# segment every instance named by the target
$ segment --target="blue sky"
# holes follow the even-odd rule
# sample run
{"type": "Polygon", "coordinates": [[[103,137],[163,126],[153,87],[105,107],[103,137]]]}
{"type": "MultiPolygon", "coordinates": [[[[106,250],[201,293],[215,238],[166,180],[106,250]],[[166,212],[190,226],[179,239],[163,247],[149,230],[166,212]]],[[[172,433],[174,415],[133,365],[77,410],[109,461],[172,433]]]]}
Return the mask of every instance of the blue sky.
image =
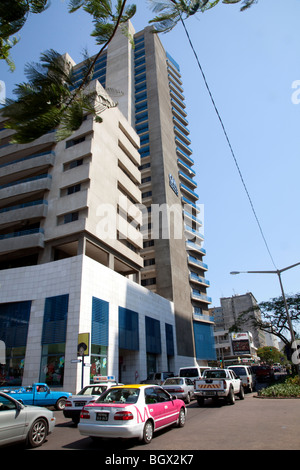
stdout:
{"type": "MultiPolygon", "coordinates": [[[[239,5],[219,5],[208,12],[189,18],[186,25],[223,121],[265,237],[277,268],[281,268],[300,262],[299,234],[300,230],[299,210],[300,192],[299,178],[300,168],[300,104],[292,103],[293,82],[300,79],[300,0],[260,0],[247,11],[241,14],[239,5]]],[[[178,25],[171,33],[159,35],[164,46],[180,66],[183,79],[198,189],[199,203],[204,204],[204,246],[207,251],[205,261],[209,267],[206,277],[212,283],[208,293],[212,298],[212,306],[218,306],[220,298],[252,292],[259,302],[281,295],[277,276],[246,274],[231,276],[229,271],[264,270],[275,270],[265,245],[223,133],[182,26],[178,25]]],[[[0,62],[0,80],[5,81],[7,94],[11,98],[14,85],[24,80],[24,63],[38,61],[41,52],[51,48],[63,53],[67,51],[76,62],[81,61],[84,47],[92,55],[99,50],[90,34],[92,22],[85,12],[67,13],[67,1],[53,0],[50,8],[42,14],[31,16],[20,33],[20,43],[11,51],[17,70],[11,74],[4,62],[0,62]]],[[[153,15],[145,0],[137,0],[138,13],[132,21],[136,31],[144,28],[153,15]]],[[[300,266],[285,273],[282,278],[286,293],[299,293],[300,266]]]]}

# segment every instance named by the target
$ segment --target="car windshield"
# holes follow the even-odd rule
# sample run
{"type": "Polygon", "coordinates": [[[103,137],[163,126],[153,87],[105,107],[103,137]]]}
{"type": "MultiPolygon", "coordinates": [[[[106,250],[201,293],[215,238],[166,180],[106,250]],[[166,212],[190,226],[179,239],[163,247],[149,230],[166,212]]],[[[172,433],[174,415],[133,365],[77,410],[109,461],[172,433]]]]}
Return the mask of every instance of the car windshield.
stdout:
{"type": "Polygon", "coordinates": [[[188,369],[181,369],[180,374],[183,377],[198,377],[198,370],[195,368],[190,368],[188,369]]]}
{"type": "Polygon", "coordinates": [[[81,390],[78,394],[79,395],[100,395],[106,390],[107,386],[108,385],[100,385],[98,386],[88,386],[81,390]]]}
{"type": "Polygon", "coordinates": [[[108,390],[101,396],[97,399],[97,403],[118,403],[122,404],[127,403],[135,403],[137,402],[140,390],[137,388],[111,388],[108,390]]]}
{"type": "Polygon", "coordinates": [[[239,376],[247,375],[246,373],[246,369],[242,367],[233,367],[231,368],[230,366],[231,371],[232,370],[239,376]]]}
{"type": "Polygon", "coordinates": [[[179,378],[170,378],[165,380],[164,385],[179,385],[183,383],[183,379],[179,378]]]}
{"type": "Polygon", "coordinates": [[[226,378],[226,374],[225,370],[208,370],[204,372],[203,378],[226,378]]]}

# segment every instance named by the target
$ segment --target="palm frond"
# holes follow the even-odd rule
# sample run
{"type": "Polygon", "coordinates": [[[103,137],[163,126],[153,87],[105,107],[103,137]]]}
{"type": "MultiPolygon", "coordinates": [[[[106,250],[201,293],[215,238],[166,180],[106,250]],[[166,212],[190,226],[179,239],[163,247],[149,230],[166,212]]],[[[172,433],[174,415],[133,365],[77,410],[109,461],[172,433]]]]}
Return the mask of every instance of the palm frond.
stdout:
{"type": "MultiPolygon", "coordinates": [[[[179,21],[184,20],[198,12],[204,12],[216,6],[221,0],[164,0],[147,0],[150,7],[154,13],[159,13],[156,17],[149,21],[149,23],[155,24],[156,32],[168,32],[176,26],[179,21]]],[[[259,0],[243,0],[243,6],[239,9],[243,11],[247,9],[259,0]]],[[[222,3],[227,4],[233,4],[240,3],[242,0],[222,0],[222,3]]]]}
{"type": "Polygon", "coordinates": [[[89,9],[93,16],[96,28],[94,33],[98,43],[105,43],[98,54],[84,63],[84,75],[79,85],[76,83],[72,65],[68,62],[66,57],[53,50],[47,51],[41,55],[39,63],[27,64],[24,70],[28,81],[18,85],[14,91],[16,100],[8,100],[2,110],[2,115],[7,118],[6,127],[15,130],[13,141],[20,143],[30,142],[52,130],[57,129],[57,139],[62,140],[79,128],[86,113],[92,114],[97,122],[103,121],[100,115],[104,110],[117,105],[107,94],[92,92],[87,88],[92,79],[95,64],[104,49],[112,39],[120,24],[125,25],[128,18],[136,12],[135,7],[129,7],[125,10],[126,0],[118,0],[117,9],[117,15],[113,14],[110,0],[74,0],[69,3],[72,10],[82,7],[89,9]]]}

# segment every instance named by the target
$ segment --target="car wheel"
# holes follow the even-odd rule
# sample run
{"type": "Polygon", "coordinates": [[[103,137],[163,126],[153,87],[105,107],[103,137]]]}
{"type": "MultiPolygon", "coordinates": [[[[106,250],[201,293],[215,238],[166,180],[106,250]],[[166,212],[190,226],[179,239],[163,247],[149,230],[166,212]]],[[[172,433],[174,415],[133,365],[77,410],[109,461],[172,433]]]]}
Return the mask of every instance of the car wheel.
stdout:
{"type": "Polygon", "coordinates": [[[188,393],[186,397],[185,402],[187,404],[189,404],[191,400],[190,393],[188,393]]]}
{"type": "Polygon", "coordinates": [[[244,400],[244,389],[243,385],[241,385],[240,390],[238,395],[240,400],[244,400]]]}
{"type": "Polygon", "coordinates": [[[178,427],[184,427],[186,420],[186,415],[185,410],[186,409],[182,408],[180,410],[178,419],[177,424],[178,427]]]}
{"type": "Polygon", "coordinates": [[[145,444],[149,444],[151,441],[153,437],[153,433],[154,431],[152,422],[149,419],[145,424],[143,432],[143,437],[142,439],[145,444]]]}
{"type": "Polygon", "coordinates": [[[231,405],[235,404],[235,397],[234,392],[232,388],[232,386],[229,391],[229,393],[227,399],[227,403],[231,405]]]}
{"type": "Polygon", "coordinates": [[[36,447],[41,446],[44,442],[47,436],[48,432],[48,426],[46,420],[43,418],[38,418],[32,425],[29,431],[28,436],[28,443],[30,447],[36,447]]]}
{"type": "Polygon", "coordinates": [[[61,411],[65,409],[66,398],[65,400],[65,398],[61,398],[58,400],[57,401],[55,405],[56,410],[61,411]]]}

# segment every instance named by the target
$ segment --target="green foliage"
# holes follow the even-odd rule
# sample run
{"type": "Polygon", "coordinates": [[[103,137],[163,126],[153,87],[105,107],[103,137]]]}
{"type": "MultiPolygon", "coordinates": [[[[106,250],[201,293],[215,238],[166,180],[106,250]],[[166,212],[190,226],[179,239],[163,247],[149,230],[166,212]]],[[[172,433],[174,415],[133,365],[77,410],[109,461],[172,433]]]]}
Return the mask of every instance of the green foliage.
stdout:
{"type": "Polygon", "coordinates": [[[262,347],[257,350],[257,354],[260,358],[262,362],[265,362],[269,364],[278,363],[280,362],[280,358],[282,357],[282,353],[276,348],[274,347],[264,346],[266,347],[262,347]]]}
{"type": "MultiPolygon", "coordinates": [[[[168,32],[174,28],[180,20],[184,20],[198,12],[202,13],[216,6],[221,0],[215,0],[211,1],[207,0],[169,0],[165,1],[157,0],[148,0],[150,5],[152,5],[152,11],[159,14],[148,22],[155,24],[156,32],[168,32]]],[[[257,3],[258,0],[222,0],[222,3],[227,4],[234,4],[242,2],[241,12],[249,8],[252,4],[257,3]]]]}
{"type": "Polygon", "coordinates": [[[263,389],[259,391],[259,396],[273,398],[291,398],[300,397],[300,387],[299,376],[294,378],[288,378],[284,383],[280,383],[272,385],[263,389]]]}
{"type": "MultiPolygon", "coordinates": [[[[114,12],[111,0],[71,0],[69,3],[69,10],[71,13],[76,11],[81,8],[82,8],[93,17],[94,29],[90,36],[96,37],[96,43],[100,45],[109,41],[113,33],[117,22],[124,27],[125,23],[135,15],[136,11],[136,5],[133,5],[125,7],[125,2],[121,0],[117,0],[114,12]]],[[[127,32],[127,27],[123,30],[127,32]]]]}
{"type": "Polygon", "coordinates": [[[48,0],[1,0],[0,5],[0,59],[5,60],[12,72],[15,68],[14,62],[10,59],[10,50],[19,40],[15,37],[10,38],[19,31],[24,25],[30,13],[37,14],[43,12],[49,5],[48,0]]]}
{"type": "MultiPolygon", "coordinates": [[[[105,109],[115,104],[105,97],[99,97],[94,93],[77,89],[71,91],[75,86],[73,78],[73,68],[66,58],[53,50],[41,54],[41,62],[36,64],[28,64],[25,69],[25,74],[28,79],[26,83],[19,84],[15,90],[16,100],[9,99],[2,111],[2,115],[7,118],[6,127],[16,131],[11,142],[20,143],[30,142],[58,127],[56,136],[58,140],[64,139],[81,126],[85,114],[91,113],[100,121],[99,114],[105,109]],[[101,99],[101,106],[97,103],[101,99]]],[[[92,78],[91,73],[84,84],[86,88],[92,78]]]]}
{"type": "Polygon", "coordinates": [[[124,24],[135,12],[135,7],[129,7],[125,8],[126,0],[118,0],[114,14],[110,0],[101,1],[73,0],[70,4],[70,12],[82,7],[93,16],[96,27],[94,33],[99,44],[105,43],[98,54],[92,59],[87,58],[85,62],[85,72],[84,77],[79,86],[75,84],[72,67],[62,55],[52,49],[41,55],[41,62],[36,64],[26,64],[25,75],[29,81],[18,85],[13,94],[17,96],[16,100],[7,100],[2,112],[3,117],[9,118],[5,127],[16,130],[12,142],[21,143],[31,142],[46,133],[58,128],[56,135],[58,140],[64,139],[81,126],[85,114],[92,113],[98,123],[103,120],[99,115],[106,109],[116,105],[106,96],[98,96],[86,90],[93,77],[94,66],[98,57],[111,40],[120,24],[124,24]]]}
{"type": "MultiPolygon", "coordinates": [[[[136,5],[126,6],[126,0],[115,0],[114,8],[111,0],[69,0],[68,8],[70,13],[82,8],[93,17],[94,29],[91,34],[99,45],[104,45],[97,55],[91,60],[86,59],[86,73],[80,85],[76,89],[72,76],[72,69],[61,56],[58,52],[52,50],[42,54],[40,64],[30,64],[26,66],[25,72],[28,82],[17,85],[14,92],[18,99],[7,101],[2,113],[8,120],[5,127],[16,130],[12,142],[21,143],[30,142],[50,131],[58,128],[57,139],[64,139],[81,125],[84,114],[88,112],[93,114],[98,123],[103,119],[99,115],[103,110],[114,105],[107,97],[96,98],[85,91],[93,76],[94,66],[98,57],[112,39],[119,26],[128,38],[127,21],[133,17],[136,11],[136,5]]],[[[13,71],[14,65],[9,56],[11,47],[17,43],[17,38],[10,39],[10,36],[20,30],[25,23],[29,13],[42,13],[49,5],[49,0],[1,0],[0,7],[0,60],[4,59],[13,71]]],[[[156,23],[158,31],[169,31],[182,19],[194,15],[199,11],[203,12],[217,5],[220,0],[171,0],[167,1],[151,0],[154,11],[160,14],[149,23],[156,23]]],[[[252,5],[257,0],[244,0],[242,10],[252,5]]],[[[238,3],[242,0],[223,0],[223,3],[238,3]]]]}
{"type": "MultiPolygon", "coordinates": [[[[269,301],[259,303],[258,307],[253,307],[246,311],[241,313],[234,324],[230,329],[230,331],[243,331],[245,322],[250,322],[252,327],[277,336],[285,345],[289,346],[290,342],[289,338],[290,334],[284,300],[282,296],[270,299],[269,301]]],[[[292,295],[287,295],[286,300],[289,312],[289,315],[293,325],[296,326],[300,321],[300,293],[292,295]]]]}

